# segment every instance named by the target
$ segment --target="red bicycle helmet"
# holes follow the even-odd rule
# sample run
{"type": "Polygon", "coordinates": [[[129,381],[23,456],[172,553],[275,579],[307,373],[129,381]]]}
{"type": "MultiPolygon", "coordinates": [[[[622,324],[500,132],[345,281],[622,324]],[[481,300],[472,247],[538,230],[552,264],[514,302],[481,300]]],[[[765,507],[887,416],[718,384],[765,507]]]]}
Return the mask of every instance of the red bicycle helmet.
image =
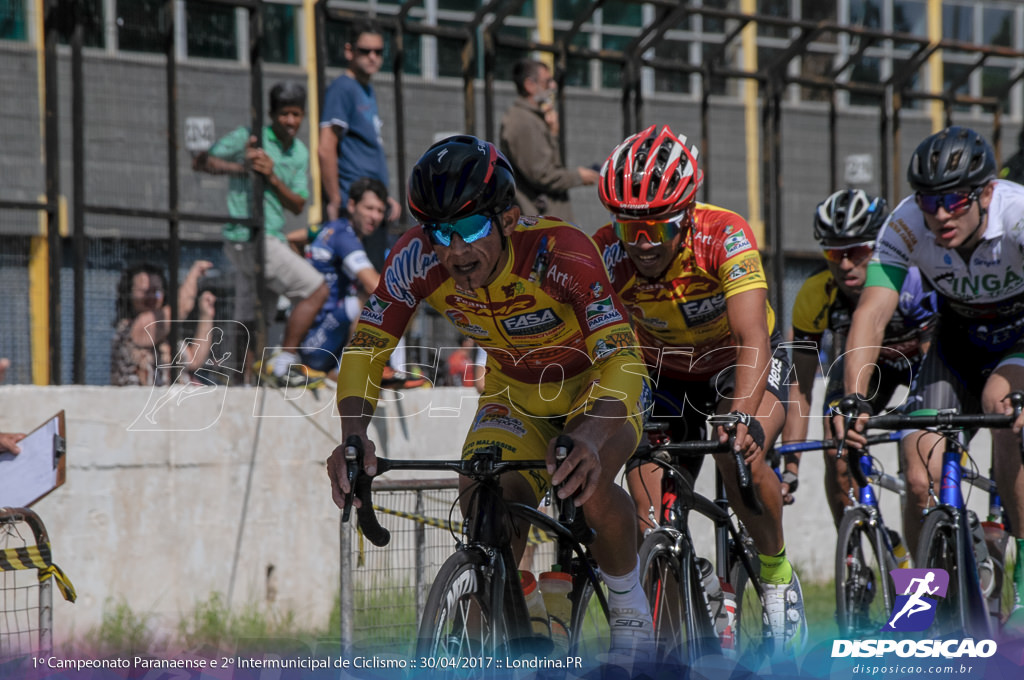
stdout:
{"type": "Polygon", "coordinates": [[[602,167],[599,185],[599,195],[604,205],[616,216],[629,219],[647,219],[677,214],[694,201],[697,190],[702,181],[702,174],[697,165],[698,150],[694,147],[686,148],[686,136],[676,137],[667,124],[659,132],[655,124],[645,130],[626,139],[615,148],[602,167]]]}

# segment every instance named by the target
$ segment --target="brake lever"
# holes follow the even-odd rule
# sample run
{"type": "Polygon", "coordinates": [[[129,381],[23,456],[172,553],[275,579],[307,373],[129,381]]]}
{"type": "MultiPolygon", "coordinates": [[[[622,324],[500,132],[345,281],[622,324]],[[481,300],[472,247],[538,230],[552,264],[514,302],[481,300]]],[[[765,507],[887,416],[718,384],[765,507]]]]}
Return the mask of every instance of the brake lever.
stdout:
{"type": "MultiPolygon", "coordinates": [[[[587,523],[582,509],[576,507],[572,497],[560,499],[558,504],[559,516],[559,522],[568,526],[575,540],[585,546],[590,545],[594,540],[597,534],[587,523]]],[[[563,434],[556,439],[555,448],[556,465],[561,465],[575,446],[572,438],[563,434]]]]}
{"type": "Polygon", "coordinates": [[[363,452],[362,441],[358,435],[351,435],[346,438],[344,455],[346,462],[346,473],[349,486],[349,490],[345,495],[345,503],[342,518],[342,522],[348,522],[350,517],[355,486],[355,481],[362,468],[363,458],[363,452]]]}

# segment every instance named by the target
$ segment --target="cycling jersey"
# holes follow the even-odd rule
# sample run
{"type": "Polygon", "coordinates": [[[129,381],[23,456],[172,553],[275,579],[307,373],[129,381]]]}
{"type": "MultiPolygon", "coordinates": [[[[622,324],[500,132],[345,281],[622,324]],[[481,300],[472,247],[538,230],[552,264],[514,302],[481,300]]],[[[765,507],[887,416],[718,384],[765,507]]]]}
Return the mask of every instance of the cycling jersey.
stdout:
{"type": "Polygon", "coordinates": [[[317,314],[302,343],[299,353],[303,363],[312,368],[322,371],[330,371],[338,367],[338,356],[349,336],[351,324],[359,314],[362,306],[358,297],[359,291],[357,273],[373,266],[366,254],[362,244],[347,219],[338,219],[327,224],[317,232],[306,251],[306,258],[324,277],[329,289],[329,297],[317,314]]]}
{"type": "Polygon", "coordinates": [[[966,262],[955,249],[944,248],[937,243],[912,195],[904,199],[889,217],[879,236],[875,254],[869,266],[866,286],[876,285],[898,290],[910,266],[916,265],[924,277],[945,300],[951,312],[969,319],[1017,320],[1024,317],[1024,187],[1011,182],[996,180],[987,214],[987,226],[979,244],[966,262]]]}
{"type": "MultiPolygon", "coordinates": [[[[766,278],[754,236],[747,222],[736,213],[708,204],[696,203],[693,215],[693,226],[685,236],[680,250],[665,273],[651,280],[639,274],[610,224],[603,227],[595,235],[613,284],[631,313],[636,331],[652,374],[684,379],[708,377],[736,362],[736,351],[714,351],[733,346],[732,334],[726,314],[726,300],[733,295],[755,289],[767,289],[766,278]]],[[[775,315],[769,304],[767,312],[769,334],[775,329],[775,315]]]]}
{"type": "Polygon", "coordinates": [[[421,226],[407,231],[390,251],[379,285],[364,307],[354,335],[343,356],[337,391],[338,401],[355,395],[376,404],[383,365],[421,301],[426,301],[462,332],[488,351],[487,393],[491,394],[492,374],[508,387],[511,401],[524,414],[548,417],[569,415],[584,397],[584,410],[597,398],[610,397],[624,402],[631,417],[642,412],[646,375],[626,310],[613,290],[594,243],[579,229],[554,218],[522,218],[507,241],[509,256],[492,285],[472,290],[459,289],[440,262],[421,226]],[[575,390],[562,389],[572,381],[575,390]]]}
{"type": "MultiPolygon", "coordinates": [[[[793,340],[814,342],[819,347],[825,330],[831,331],[836,339],[829,357],[834,360],[842,351],[851,323],[856,303],[843,294],[831,271],[826,268],[807,279],[798,292],[792,310],[793,340]]],[[[881,361],[895,368],[905,368],[907,361],[919,357],[921,341],[934,324],[937,304],[935,293],[925,287],[917,267],[911,267],[901,287],[897,310],[885,329],[879,357],[881,361]]]]}

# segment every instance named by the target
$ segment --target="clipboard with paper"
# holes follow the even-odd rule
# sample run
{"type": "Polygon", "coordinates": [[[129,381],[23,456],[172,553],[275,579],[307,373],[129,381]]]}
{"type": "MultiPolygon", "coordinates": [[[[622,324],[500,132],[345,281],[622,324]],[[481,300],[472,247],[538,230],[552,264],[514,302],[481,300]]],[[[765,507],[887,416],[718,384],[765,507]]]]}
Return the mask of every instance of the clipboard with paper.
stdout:
{"type": "Polygon", "coordinates": [[[63,410],[31,432],[17,444],[22,452],[16,455],[6,452],[0,454],[0,507],[29,507],[65,482],[66,451],[65,428],[65,415],[63,410]]]}

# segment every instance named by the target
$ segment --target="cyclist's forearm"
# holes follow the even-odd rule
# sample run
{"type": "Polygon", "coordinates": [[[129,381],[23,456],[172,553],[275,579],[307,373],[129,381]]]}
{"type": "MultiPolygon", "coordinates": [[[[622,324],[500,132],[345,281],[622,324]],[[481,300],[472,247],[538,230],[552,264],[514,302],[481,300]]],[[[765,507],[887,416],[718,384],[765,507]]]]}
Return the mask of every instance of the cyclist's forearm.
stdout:
{"type": "Polygon", "coordinates": [[[338,410],[341,417],[342,431],[344,437],[353,434],[365,435],[369,427],[374,409],[373,405],[367,400],[360,397],[345,397],[338,402],[338,410]]]}

